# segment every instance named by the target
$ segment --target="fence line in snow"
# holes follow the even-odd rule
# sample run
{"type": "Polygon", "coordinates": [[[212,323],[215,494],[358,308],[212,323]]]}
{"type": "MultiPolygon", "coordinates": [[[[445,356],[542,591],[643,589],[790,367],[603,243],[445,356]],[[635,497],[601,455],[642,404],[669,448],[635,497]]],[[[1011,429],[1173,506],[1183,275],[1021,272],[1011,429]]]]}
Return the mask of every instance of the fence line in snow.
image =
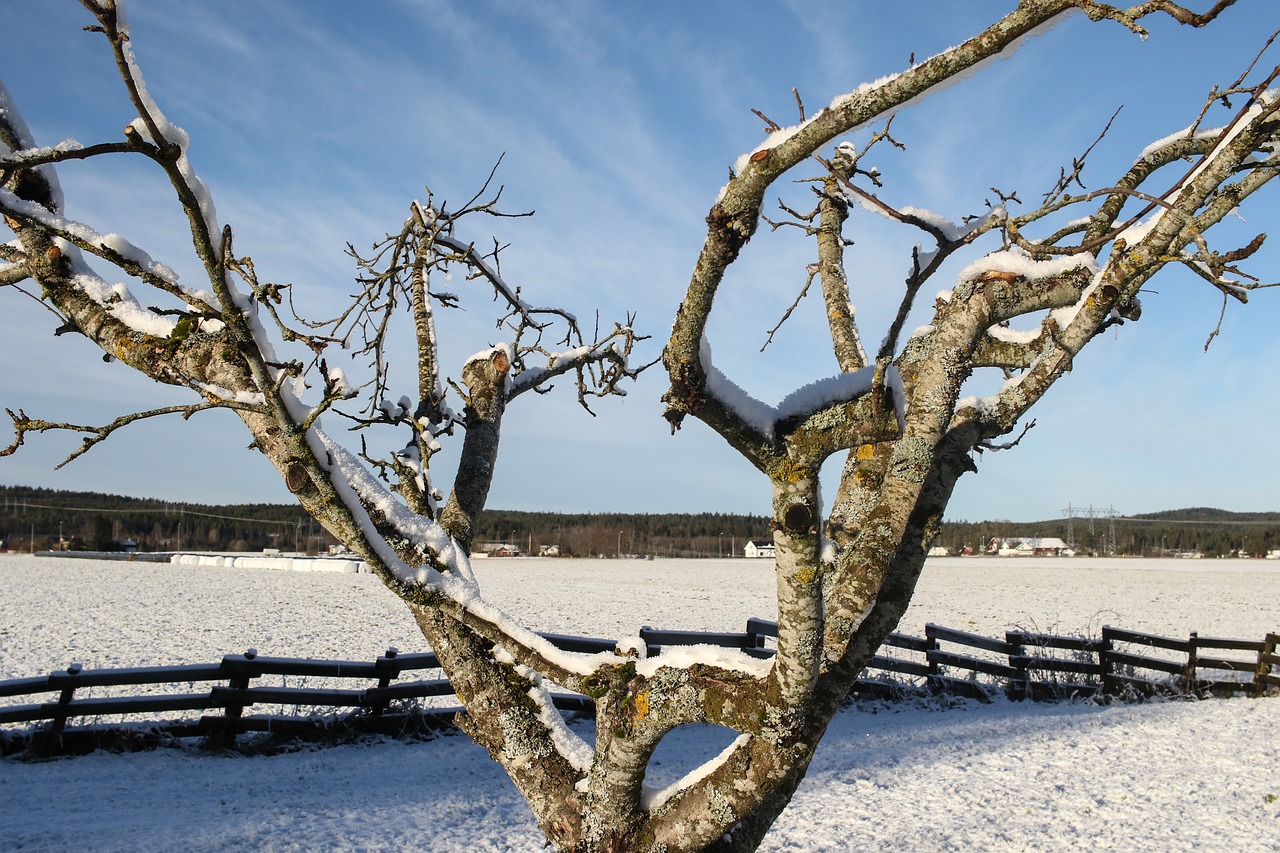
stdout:
{"type": "MultiPolygon", "coordinates": [[[[251,650],[212,664],[85,670],[78,663],[47,676],[0,681],[0,697],[31,697],[49,692],[58,696],[50,701],[0,706],[0,724],[36,727],[0,731],[0,746],[6,754],[26,749],[33,754],[80,752],[102,747],[134,748],[177,738],[200,738],[210,748],[234,747],[238,735],[251,732],[307,736],[339,725],[355,731],[401,732],[446,726],[458,710],[452,688],[433,653],[401,654],[391,649],[371,662],[265,657],[251,650]],[[86,690],[140,685],[188,686],[185,692],[126,696],[83,696],[86,690]],[[141,723],[103,724],[101,718],[196,712],[201,716],[141,723]],[[367,683],[356,687],[288,685],[288,678],[367,683]],[[256,705],[294,708],[294,713],[244,713],[256,705]],[[322,708],[352,710],[339,718],[316,711],[322,708]],[[260,683],[264,677],[280,677],[280,685],[260,683]],[[429,703],[442,699],[455,701],[433,708],[429,703]]],[[[1075,697],[1110,697],[1127,701],[1166,693],[1204,697],[1242,693],[1259,697],[1280,690],[1280,634],[1270,633],[1261,641],[1201,637],[1193,632],[1186,641],[1105,626],[1099,639],[1009,631],[1001,640],[930,624],[923,638],[891,633],[850,691],[853,697],[898,698],[911,695],[952,694],[987,700],[1000,692],[1015,700],[1047,701],[1075,697]]],[[[650,656],[669,646],[705,644],[734,648],[761,659],[775,654],[768,642],[777,636],[777,623],[752,617],[743,633],[684,632],[642,628],[640,634],[650,656]]],[[[568,651],[597,652],[615,649],[613,640],[544,633],[553,644],[568,651]]],[[[558,708],[588,714],[594,707],[587,697],[568,693],[553,696],[558,708]]]]}

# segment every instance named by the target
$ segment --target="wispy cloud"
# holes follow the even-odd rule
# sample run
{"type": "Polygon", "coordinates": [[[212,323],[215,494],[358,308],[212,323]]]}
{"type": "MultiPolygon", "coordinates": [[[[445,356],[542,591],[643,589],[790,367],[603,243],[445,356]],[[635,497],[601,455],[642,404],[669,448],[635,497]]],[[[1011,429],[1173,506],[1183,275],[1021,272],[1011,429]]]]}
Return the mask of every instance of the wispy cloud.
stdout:
{"type": "MultiPolygon", "coordinates": [[[[153,92],[173,119],[192,133],[191,157],[264,279],[293,282],[318,314],[341,299],[352,279],[344,242],[366,245],[397,226],[423,187],[455,201],[470,197],[499,157],[507,210],[538,210],[535,218],[484,223],[509,249],[503,269],[536,302],[565,303],[586,320],[598,305],[605,324],[635,309],[656,357],[705,233],[704,218],[736,155],[756,145],[763,127],[752,106],[784,124],[796,119],[795,86],[812,113],[837,94],[957,42],[1008,8],[1008,3],[935,4],[702,2],[681,7],[400,0],[384,3],[131,0],[135,45],[153,92]]],[[[1187,436],[1187,459],[1217,461],[1184,476],[1188,491],[1212,494],[1232,477],[1241,500],[1267,501],[1257,484],[1280,476],[1274,456],[1244,451],[1265,440],[1257,424],[1275,420],[1274,394],[1255,392],[1261,367],[1276,361],[1266,294],[1228,316],[1228,327],[1205,358],[1198,342],[1170,350],[1162,331],[1185,341],[1208,334],[1221,307],[1161,283],[1146,318],[1095,348],[1041,407],[1040,424],[1017,451],[980,460],[984,473],[961,481],[957,515],[1034,515],[1067,501],[1113,500],[1092,488],[1112,488],[1117,506],[1157,501],[1173,492],[1177,436],[1187,436]]],[[[1234,10],[1200,35],[1161,25],[1146,44],[1120,28],[1074,19],[1013,58],[897,117],[894,128],[908,148],[874,155],[886,178],[885,198],[954,217],[980,211],[993,186],[1024,192],[1029,202],[1090,142],[1120,102],[1126,106],[1087,179],[1103,181],[1147,142],[1192,118],[1203,94],[1187,81],[1230,82],[1260,13],[1234,10]]],[[[597,421],[554,397],[524,404],[507,437],[495,501],[530,507],[766,510],[769,491],[696,424],[672,440],[659,416],[663,377],[654,370],[624,403],[602,403],[597,421]]],[[[798,234],[760,232],[719,296],[711,333],[717,363],[767,401],[832,370],[820,300],[812,294],[763,356],[757,350],[803,283],[814,250],[798,234]]],[[[45,141],[118,139],[129,113],[100,37],[78,31],[86,15],[76,3],[6,0],[7,43],[0,72],[45,141]]],[[[64,166],[71,215],[123,234],[198,283],[185,230],[162,182],[135,157],[107,166],[64,166]]],[[[897,304],[916,234],[855,212],[848,261],[863,330],[874,347],[897,304]]],[[[84,368],[81,349],[43,344],[63,388],[88,383],[77,397],[85,414],[100,417],[149,394],[109,378],[119,365],[84,368]]],[[[455,361],[497,336],[480,305],[451,319],[448,347],[455,361]]],[[[154,470],[137,490],[213,494],[200,483],[229,478],[193,459],[184,480],[154,470]]],[[[15,369],[0,388],[4,406],[56,400],[58,392],[15,369]]],[[[95,461],[62,481],[100,487],[110,465],[95,461]]],[[[13,328],[6,314],[5,337],[26,347],[38,323],[13,328]]],[[[805,185],[779,188],[799,207],[810,206],[805,185]]],[[[1280,279],[1273,249],[1267,246],[1262,273],[1280,279]]],[[[244,480],[255,495],[271,473],[244,480]]],[[[127,455],[116,465],[141,479],[127,455]]],[[[911,322],[926,322],[928,297],[911,322]]]]}

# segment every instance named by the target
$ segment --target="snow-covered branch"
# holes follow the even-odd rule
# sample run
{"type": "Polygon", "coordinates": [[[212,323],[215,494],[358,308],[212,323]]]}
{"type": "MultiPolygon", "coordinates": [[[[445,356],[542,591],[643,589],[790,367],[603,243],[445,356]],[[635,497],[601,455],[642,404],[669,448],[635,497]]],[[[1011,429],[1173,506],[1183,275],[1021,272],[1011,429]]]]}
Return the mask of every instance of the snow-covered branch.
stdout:
{"type": "Polygon", "coordinates": [[[632,366],[631,357],[636,343],[647,340],[648,336],[638,335],[633,328],[635,317],[631,315],[624,324],[616,324],[613,330],[590,343],[585,343],[567,350],[550,351],[537,344],[521,347],[517,359],[523,367],[513,376],[508,389],[509,400],[528,390],[543,392],[549,389],[547,383],[554,378],[570,373],[575,374],[578,401],[589,412],[588,398],[599,398],[614,395],[623,396],[627,393],[621,384],[626,380],[633,380],[652,363],[632,366]],[[533,355],[541,355],[545,360],[545,365],[530,365],[533,355]]]}
{"type": "Polygon", "coordinates": [[[0,188],[0,210],[6,216],[16,221],[39,226],[42,230],[63,240],[118,267],[126,274],[139,279],[146,284],[184,300],[194,308],[207,313],[209,308],[195,293],[179,285],[177,273],[167,265],[156,261],[147,253],[120,235],[115,233],[101,234],[86,224],[70,220],[48,211],[43,205],[22,199],[10,191],[0,188]]]}

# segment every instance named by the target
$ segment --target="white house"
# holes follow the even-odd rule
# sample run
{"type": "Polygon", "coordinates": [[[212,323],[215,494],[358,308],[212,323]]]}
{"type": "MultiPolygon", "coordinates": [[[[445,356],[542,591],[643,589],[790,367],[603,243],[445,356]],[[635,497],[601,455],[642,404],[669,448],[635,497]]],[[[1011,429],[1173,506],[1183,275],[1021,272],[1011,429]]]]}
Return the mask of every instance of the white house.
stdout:
{"type": "Polygon", "coordinates": [[[774,543],[768,540],[749,540],[744,547],[744,556],[747,558],[776,558],[776,549],[774,543]]]}
{"type": "Polygon", "coordinates": [[[987,552],[1001,556],[1073,556],[1074,552],[1061,538],[1022,538],[1013,537],[992,539],[987,552]]]}

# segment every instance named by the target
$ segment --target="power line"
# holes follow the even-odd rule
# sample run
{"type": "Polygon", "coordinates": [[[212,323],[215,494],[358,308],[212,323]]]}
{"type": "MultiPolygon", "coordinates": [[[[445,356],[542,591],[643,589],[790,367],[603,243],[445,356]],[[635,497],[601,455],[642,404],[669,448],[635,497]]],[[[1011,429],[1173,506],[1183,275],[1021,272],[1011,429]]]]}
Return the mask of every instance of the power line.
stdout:
{"type": "Polygon", "coordinates": [[[1069,523],[1075,518],[1088,518],[1105,519],[1108,523],[1158,525],[1214,525],[1247,526],[1271,526],[1280,525],[1280,517],[1268,519],[1187,519],[1154,517],[1146,516],[1142,517],[1117,515],[1112,507],[1106,509],[1090,507],[1086,508],[1068,506],[1063,512],[1065,521],[1069,523]]]}
{"type": "Polygon", "coordinates": [[[11,503],[14,508],[36,508],[60,511],[77,512],[129,514],[144,513],[189,515],[223,520],[236,521],[255,524],[292,526],[310,521],[310,519],[286,520],[259,519],[226,515],[199,511],[182,508],[177,509],[167,508],[92,508],[57,505],[49,505],[16,500],[11,503]]]}

